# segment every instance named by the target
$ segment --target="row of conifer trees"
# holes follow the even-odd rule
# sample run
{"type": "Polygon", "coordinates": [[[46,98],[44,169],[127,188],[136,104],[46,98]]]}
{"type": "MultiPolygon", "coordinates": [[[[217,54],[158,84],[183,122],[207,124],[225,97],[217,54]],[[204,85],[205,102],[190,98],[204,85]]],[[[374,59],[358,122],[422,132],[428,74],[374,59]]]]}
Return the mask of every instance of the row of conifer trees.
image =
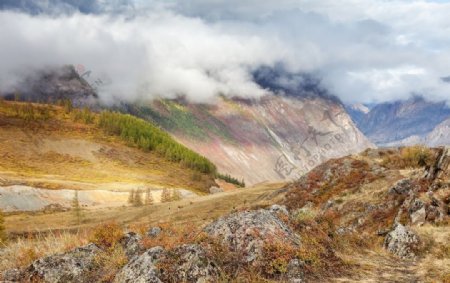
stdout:
{"type": "Polygon", "coordinates": [[[216,172],[216,166],[206,158],[191,150],[175,141],[170,135],[148,122],[130,115],[116,112],[105,111],[100,114],[98,124],[99,126],[110,134],[119,136],[124,140],[145,150],[156,152],[173,162],[177,162],[200,172],[207,174],[212,174],[216,172]]]}

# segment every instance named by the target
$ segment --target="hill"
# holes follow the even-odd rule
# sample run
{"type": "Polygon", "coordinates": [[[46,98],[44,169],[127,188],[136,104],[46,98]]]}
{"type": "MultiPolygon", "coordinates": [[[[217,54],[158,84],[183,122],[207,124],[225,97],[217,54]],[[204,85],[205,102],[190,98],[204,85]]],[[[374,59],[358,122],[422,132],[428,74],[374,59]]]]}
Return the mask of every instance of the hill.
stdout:
{"type": "MultiPolygon", "coordinates": [[[[73,275],[74,271],[65,268],[77,263],[83,264],[77,278],[83,282],[102,279],[115,282],[130,280],[163,280],[168,282],[225,279],[231,281],[247,282],[262,281],[273,282],[299,280],[310,282],[448,282],[450,258],[449,210],[450,200],[450,153],[448,148],[429,149],[420,147],[393,149],[367,150],[360,154],[330,160],[315,168],[299,180],[288,184],[265,184],[244,190],[203,197],[145,208],[119,208],[101,211],[91,218],[94,224],[113,219],[117,222],[86,229],[73,235],[62,232],[64,236],[56,236],[52,231],[53,252],[41,250],[46,246],[46,237],[27,240],[35,244],[34,253],[23,261],[23,252],[17,249],[27,247],[26,242],[13,243],[4,251],[3,270],[15,266],[29,266],[22,270],[4,272],[9,280],[17,275],[23,278],[59,278],[73,275]],[[82,245],[91,241],[95,243],[73,251],[52,255],[52,253],[72,250],[73,244],[82,245]],[[104,228],[115,229],[118,237],[112,238],[102,232],[104,228]],[[123,235],[123,225],[136,232],[123,235]],[[51,265],[62,258],[70,259],[61,265],[51,265]],[[97,264],[91,258],[109,257],[97,264]],[[33,261],[36,257],[51,255],[43,260],[33,261]],[[82,269],[95,267],[93,274],[82,269]],[[118,243],[109,248],[104,243],[118,243]]],[[[31,215],[27,221],[35,223],[37,229],[77,228],[67,220],[68,212],[53,215],[31,215]],[[53,217],[57,223],[44,221],[53,217]]],[[[6,217],[7,231],[26,231],[26,227],[14,229],[12,223],[16,223],[19,216],[11,215],[6,217]]]]}
{"type": "Polygon", "coordinates": [[[151,188],[157,196],[162,188],[183,189],[183,194],[195,193],[200,194],[209,192],[209,188],[215,184],[215,166],[205,158],[177,143],[166,133],[149,123],[133,117],[111,112],[94,113],[88,110],[71,109],[69,101],[65,106],[5,101],[1,100],[0,106],[0,184],[4,198],[0,200],[3,209],[14,211],[23,207],[30,210],[64,200],[67,205],[73,195],[73,190],[84,190],[80,196],[83,203],[108,205],[108,200],[114,205],[125,205],[129,190],[151,188]],[[45,197],[41,198],[43,191],[36,191],[35,188],[56,190],[52,193],[45,190],[45,197]],[[28,199],[18,196],[29,195],[28,199]]]}

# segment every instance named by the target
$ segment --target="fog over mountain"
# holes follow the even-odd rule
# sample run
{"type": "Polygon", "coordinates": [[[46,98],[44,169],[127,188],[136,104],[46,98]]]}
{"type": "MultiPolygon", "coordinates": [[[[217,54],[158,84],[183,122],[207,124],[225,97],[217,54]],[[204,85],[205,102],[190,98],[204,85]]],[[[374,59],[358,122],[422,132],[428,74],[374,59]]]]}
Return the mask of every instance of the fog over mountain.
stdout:
{"type": "Polygon", "coordinates": [[[417,93],[431,100],[448,100],[450,87],[444,78],[449,77],[450,53],[449,47],[450,4],[445,1],[401,1],[345,0],[338,3],[330,0],[240,1],[141,1],[137,0],[95,1],[56,0],[16,1],[7,0],[0,3],[0,37],[2,41],[0,52],[0,87],[3,92],[13,90],[24,76],[44,67],[72,64],[83,73],[90,71],[90,78],[109,82],[98,88],[100,98],[106,101],[113,101],[117,98],[128,101],[184,95],[193,102],[211,102],[220,94],[228,96],[258,97],[275,91],[255,79],[255,74],[266,68],[283,71],[276,79],[285,86],[301,84],[306,75],[319,81],[322,89],[348,103],[360,102],[367,103],[391,101],[408,98],[417,93]]]}

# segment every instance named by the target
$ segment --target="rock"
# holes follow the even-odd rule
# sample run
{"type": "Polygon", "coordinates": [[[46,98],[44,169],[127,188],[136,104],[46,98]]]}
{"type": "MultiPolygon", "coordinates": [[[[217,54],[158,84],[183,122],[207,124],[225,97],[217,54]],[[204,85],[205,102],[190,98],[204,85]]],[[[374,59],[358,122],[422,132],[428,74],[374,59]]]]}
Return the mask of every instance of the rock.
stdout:
{"type": "Polygon", "coordinates": [[[388,233],[385,239],[384,244],[385,248],[389,251],[401,258],[416,258],[416,253],[419,248],[420,243],[420,239],[417,234],[412,231],[401,224],[397,223],[392,231],[388,233]]]}
{"type": "Polygon", "coordinates": [[[224,192],[224,190],[222,188],[214,186],[211,186],[209,190],[210,194],[214,194],[224,192]]]}
{"type": "Polygon", "coordinates": [[[287,274],[286,272],[287,281],[291,283],[299,283],[304,282],[304,263],[297,259],[292,259],[289,263],[287,267],[287,274]]]}
{"type": "Polygon", "coordinates": [[[136,257],[125,266],[116,276],[114,280],[115,283],[144,283],[148,282],[152,283],[167,282],[217,282],[220,272],[216,264],[208,259],[204,250],[199,245],[182,245],[170,251],[166,251],[161,247],[155,247],[148,250],[138,257],[136,257]],[[160,268],[157,264],[161,262],[170,262],[169,270],[160,268]]]}
{"type": "Polygon", "coordinates": [[[276,205],[272,205],[269,209],[270,212],[273,213],[278,214],[282,214],[286,216],[289,216],[289,213],[285,205],[280,205],[274,204],[276,205]]]}
{"type": "Polygon", "coordinates": [[[426,213],[425,206],[424,202],[417,198],[412,201],[408,210],[410,216],[411,224],[414,225],[421,225],[425,223],[426,217],[426,213]]]}
{"type": "Polygon", "coordinates": [[[123,248],[129,260],[130,259],[137,255],[141,252],[142,248],[141,243],[140,243],[142,239],[140,236],[133,232],[129,232],[124,235],[124,236],[119,242],[119,243],[123,248]]]}
{"type": "Polygon", "coordinates": [[[265,243],[278,239],[290,244],[295,245],[300,245],[300,238],[282,221],[278,218],[276,214],[272,213],[268,210],[261,209],[259,210],[249,211],[234,213],[224,217],[206,226],[203,230],[209,235],[218,238],[234,252],[242,252],[244,257],[247,262],[252,262],[260,256],[265,243]]]}
{"type": "Polygon", "coordinates": [[[167,275],[164,282],[170,281],[171,282],[217,282],[220,274],[220,270],[214,262],[207,258],[206,253],[201,246],[194,244],[183,245],[176,248],[170,252],[172,259],[175,259],[175,264],[172,268],[174,272],[167,275]]]}
{"type": "Polygon", "coordinates": [[[145,252],[141,255],[134,258],[119,271],[114,280],[115,283],[147,283],[145,282],[153,283],[157,283],[162,282],[159,278],[159,272],[156,266],[157,262],[165,251],[162,247],[153,247],[145,252]]]}
{"type": "Polygon", "coordinates": [[[148,237],[152,237],[153,238],[159,236],[162,231],[162,229],[161,228],[156,226],[157,227],[153,227],[148,230],[146,234],[148,237]]]}
{"type": "Polygon", "coordinates": [[[425,207],[423,207],[418,210],[410,214],[410,218],[412,226],[413,225],[422,225],[425,223],[426,219],[426,212],[425,207]]]}
{"type": "MultiPolygon", "coordinates": [[[[20,282],[23,276],[20,270],[18,269],[10,269],[12,270],[7,270],[3,272],[3,277],[2,277],[5,282],[20,282]]],[[[0,282],[4,282],[2,281],[0,280],[0,282]]]]}
{"type": "Polygon", "coordinates": [[[439,206],[429,205],[424,213],[425,215],[426,213],[426,220],[429,222],[435,223],[440,222],[443,220],[445,213],[445,209],[441,209],[439,206]]]}
{"type": "Polygon", "coordinates": [[[410,191],[414,189],[414,186],[411,180],[409,179],[403,179],[399,181],[389,190],[389,194],[408,195],[410,191]]]}
{"type": "Polygon", "coordinates": [[[59,283],[57,282],[65,283],[74,282],[78,283],[85,282],[90,282],[88,277],[89,273],[94,267],[94,258],[101,249],[94,244],[89,244],[89,245],[77,248],[69,252],[62,254],[58,254],[39,259],[35,261],[20,274],[21,279],[20,282],[46,282],[59,283]]]}

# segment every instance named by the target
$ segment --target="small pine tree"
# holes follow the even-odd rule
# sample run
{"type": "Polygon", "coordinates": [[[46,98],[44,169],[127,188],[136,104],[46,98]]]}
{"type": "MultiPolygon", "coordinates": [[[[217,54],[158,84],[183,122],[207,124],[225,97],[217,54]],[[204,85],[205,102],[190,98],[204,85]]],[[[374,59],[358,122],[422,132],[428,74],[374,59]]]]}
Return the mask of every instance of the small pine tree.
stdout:
{"type": "Polygon", "coordinates": [[[65,99],[63,102],[64,109],[67,114],[72,112],[73,108],[73,105],[71,100],[69,99],[65,99]]]}
{"type": "Polygon", "coordinates": [[[177,201],[182,199],[182,196],[180,190],[175,190],[177,189],[173,190],[172,189],[171,201],[177,201]]]}
{"type": "Polygon", "coordinates": [[[79,191],[75,190],[73,199],[72,200],[72,210],[77,223],[78,224],[80,224],[82,219],[81,207],[80,206],[78,196],[78,192],[79,191]]]}
{"type": "Polygon", "coordinates": [[[162,203],[166,202],[170,202],[171,200],[171,195],[170,191],[166,188],[164,188],[161,195],[161,201],[162,203]]]}
{"type": "Polygon", "coordinates": [[[154,201],[152,193],[149,187],[148,189],[147,187],[146,192],[145,201],[145,205],[153,205],[154,203],[154,201]]]}
{"type": "Polygon", "coordinates": [[[0,246],[4,244],[6,241],[6,234],[5,230],[3,214],[1,210],[0,211],[0,246]]]}
{"type": "Polygon", "coordinates": [[[135,195],[135,191],[134,189],[130,191],[128,199],[128,203],[131,205],[134,205],[135,195]]]}
{"type": "Polygon", "coordinates": [[[138,189],[135,193],[134,195],[134,199],[133,204],[135,206],[142,206],[143,204],[142,194],[142,190],[138,189]]]}

